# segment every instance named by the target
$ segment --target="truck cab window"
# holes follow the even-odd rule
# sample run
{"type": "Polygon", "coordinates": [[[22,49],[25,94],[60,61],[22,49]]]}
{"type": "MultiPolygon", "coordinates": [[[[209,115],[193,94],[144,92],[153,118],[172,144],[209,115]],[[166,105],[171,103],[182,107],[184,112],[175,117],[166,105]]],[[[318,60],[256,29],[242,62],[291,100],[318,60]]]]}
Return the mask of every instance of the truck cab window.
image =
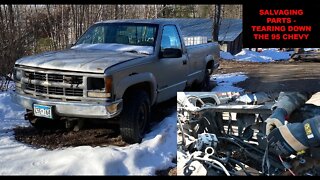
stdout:
{"type": "Polygon", "coordinates": [[[182,49],[181,43],[179,35],[175,26],[171,25],[166,25],[168,26],[164,26],[163,31],[163,33],[161,43],[161,51],[162,51],[167,48],[171,48],[182,49]]]}
{"type": "Polygon", "coordinates": [[[112,43],[128,45],[141,46],[154,46],[157,33],[157,25],[126,23],[102,23],[91,27],[78,41],[76,45],[83,44],[87,44],[112,43]]]}

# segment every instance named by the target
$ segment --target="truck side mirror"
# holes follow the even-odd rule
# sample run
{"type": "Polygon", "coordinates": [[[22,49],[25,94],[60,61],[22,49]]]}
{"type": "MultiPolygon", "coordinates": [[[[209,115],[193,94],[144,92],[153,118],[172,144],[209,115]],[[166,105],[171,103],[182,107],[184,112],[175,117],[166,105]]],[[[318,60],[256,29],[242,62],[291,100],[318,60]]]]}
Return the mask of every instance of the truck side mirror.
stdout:
{"type": "Polygon", "coordinates": [[[181,49],[173,48],[165,48],[164,50],[160,52],[160,57],[163,58],[178,58],[182,57],[182,51],[181,49]]]}

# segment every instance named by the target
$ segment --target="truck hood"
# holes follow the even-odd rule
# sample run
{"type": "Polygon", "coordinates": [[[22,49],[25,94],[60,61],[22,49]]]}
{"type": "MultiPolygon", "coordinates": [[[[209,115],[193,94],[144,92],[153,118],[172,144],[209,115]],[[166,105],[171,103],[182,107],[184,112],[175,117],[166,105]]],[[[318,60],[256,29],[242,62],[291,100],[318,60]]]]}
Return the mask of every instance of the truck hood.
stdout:
{"type": "Polygon", "coordinates": [[[125,61],[147,56],[147,55],[143,54],[139,54],[126,52],[121,52],[101,50],[85,50],[81,49],[81,50],[70,49],[70,50],[48,52],[32,56],[25,57],[17,60],[16,64],[19,65],[48,69],[59,70],[63,70],[84,72],[103,73],[105,69],[111,66],[125,61]]]}

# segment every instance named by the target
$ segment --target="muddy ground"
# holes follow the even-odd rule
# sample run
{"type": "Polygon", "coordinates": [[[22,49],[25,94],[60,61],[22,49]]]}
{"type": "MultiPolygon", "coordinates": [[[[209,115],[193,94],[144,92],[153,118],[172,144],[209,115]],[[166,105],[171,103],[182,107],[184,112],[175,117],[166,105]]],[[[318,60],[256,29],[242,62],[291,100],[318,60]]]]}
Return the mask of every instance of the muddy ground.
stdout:
{"type": "MultiPolygon", "coordinates": [[[[117,124],[103,123],[101,121],[86,121],[83,128],[77,132],[69,130],[62,128],[63,124],[59,125],[56,125],[50,129],[38,130],[33,127],[18,127],[14,129],[15,135],[16,140],[28,144],[33,147],[38,148],[45,148],[51,150],[59,148],[68,147],[74,147],[84,145],[88,145],[93,147],[98,146],[108,146],[112,145],[117,146],[127,146],[128,144],[123,141],[119,131],[119,127],[117,124]]],[[[176,98],[175,98],[160,104],[153,108],[152,113],[152,119],[151,126],[156,124],[163,119],[171,114],[176,111],[176,98]]],[[[176,167],[172,167],[167,169],[157,171],[155,175],[176,175],[176,167]]],[[[176,164],[176,159],[171,160],[176,164]]]]}
{"type": "Polygon", "coordinates": [[[220,67],[218,73],[244,72],[249,78],[244,81],[235,85],[238,87],[245,89],[245,91],[261,91],[268,92],[291,91],[305,91],[309,92],[320,91],[320,62],[302,62],[304,61],[294,62],[284,61],[269,63],[240,62],[224,60],[220,60],[220,67]]]}

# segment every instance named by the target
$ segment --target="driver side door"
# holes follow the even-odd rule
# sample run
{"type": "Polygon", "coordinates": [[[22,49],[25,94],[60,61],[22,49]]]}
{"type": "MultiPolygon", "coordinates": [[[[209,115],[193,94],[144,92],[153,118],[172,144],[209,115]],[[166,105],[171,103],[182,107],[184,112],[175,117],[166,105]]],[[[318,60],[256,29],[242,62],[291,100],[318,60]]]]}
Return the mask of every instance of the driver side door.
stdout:
{"type": "Polygon", "coordinates": [[[164,52],[166,48],[176,49],[180,49],[182,53],[182,57],[174,57],[168,58],[159,56],[159,61],[157,66],[158,76],[157,81],[158,79],[158,101],[161,101],[169,99],[175,96],[178,91],[183,91],[186,85],[187,79],[188,66],[187,61],[187,54],[183,52],[182,46],[182,42],[177,29],[175,25],[166,25],[163,29],[162,35],[161,44],[160,54],[164,52]]]}

